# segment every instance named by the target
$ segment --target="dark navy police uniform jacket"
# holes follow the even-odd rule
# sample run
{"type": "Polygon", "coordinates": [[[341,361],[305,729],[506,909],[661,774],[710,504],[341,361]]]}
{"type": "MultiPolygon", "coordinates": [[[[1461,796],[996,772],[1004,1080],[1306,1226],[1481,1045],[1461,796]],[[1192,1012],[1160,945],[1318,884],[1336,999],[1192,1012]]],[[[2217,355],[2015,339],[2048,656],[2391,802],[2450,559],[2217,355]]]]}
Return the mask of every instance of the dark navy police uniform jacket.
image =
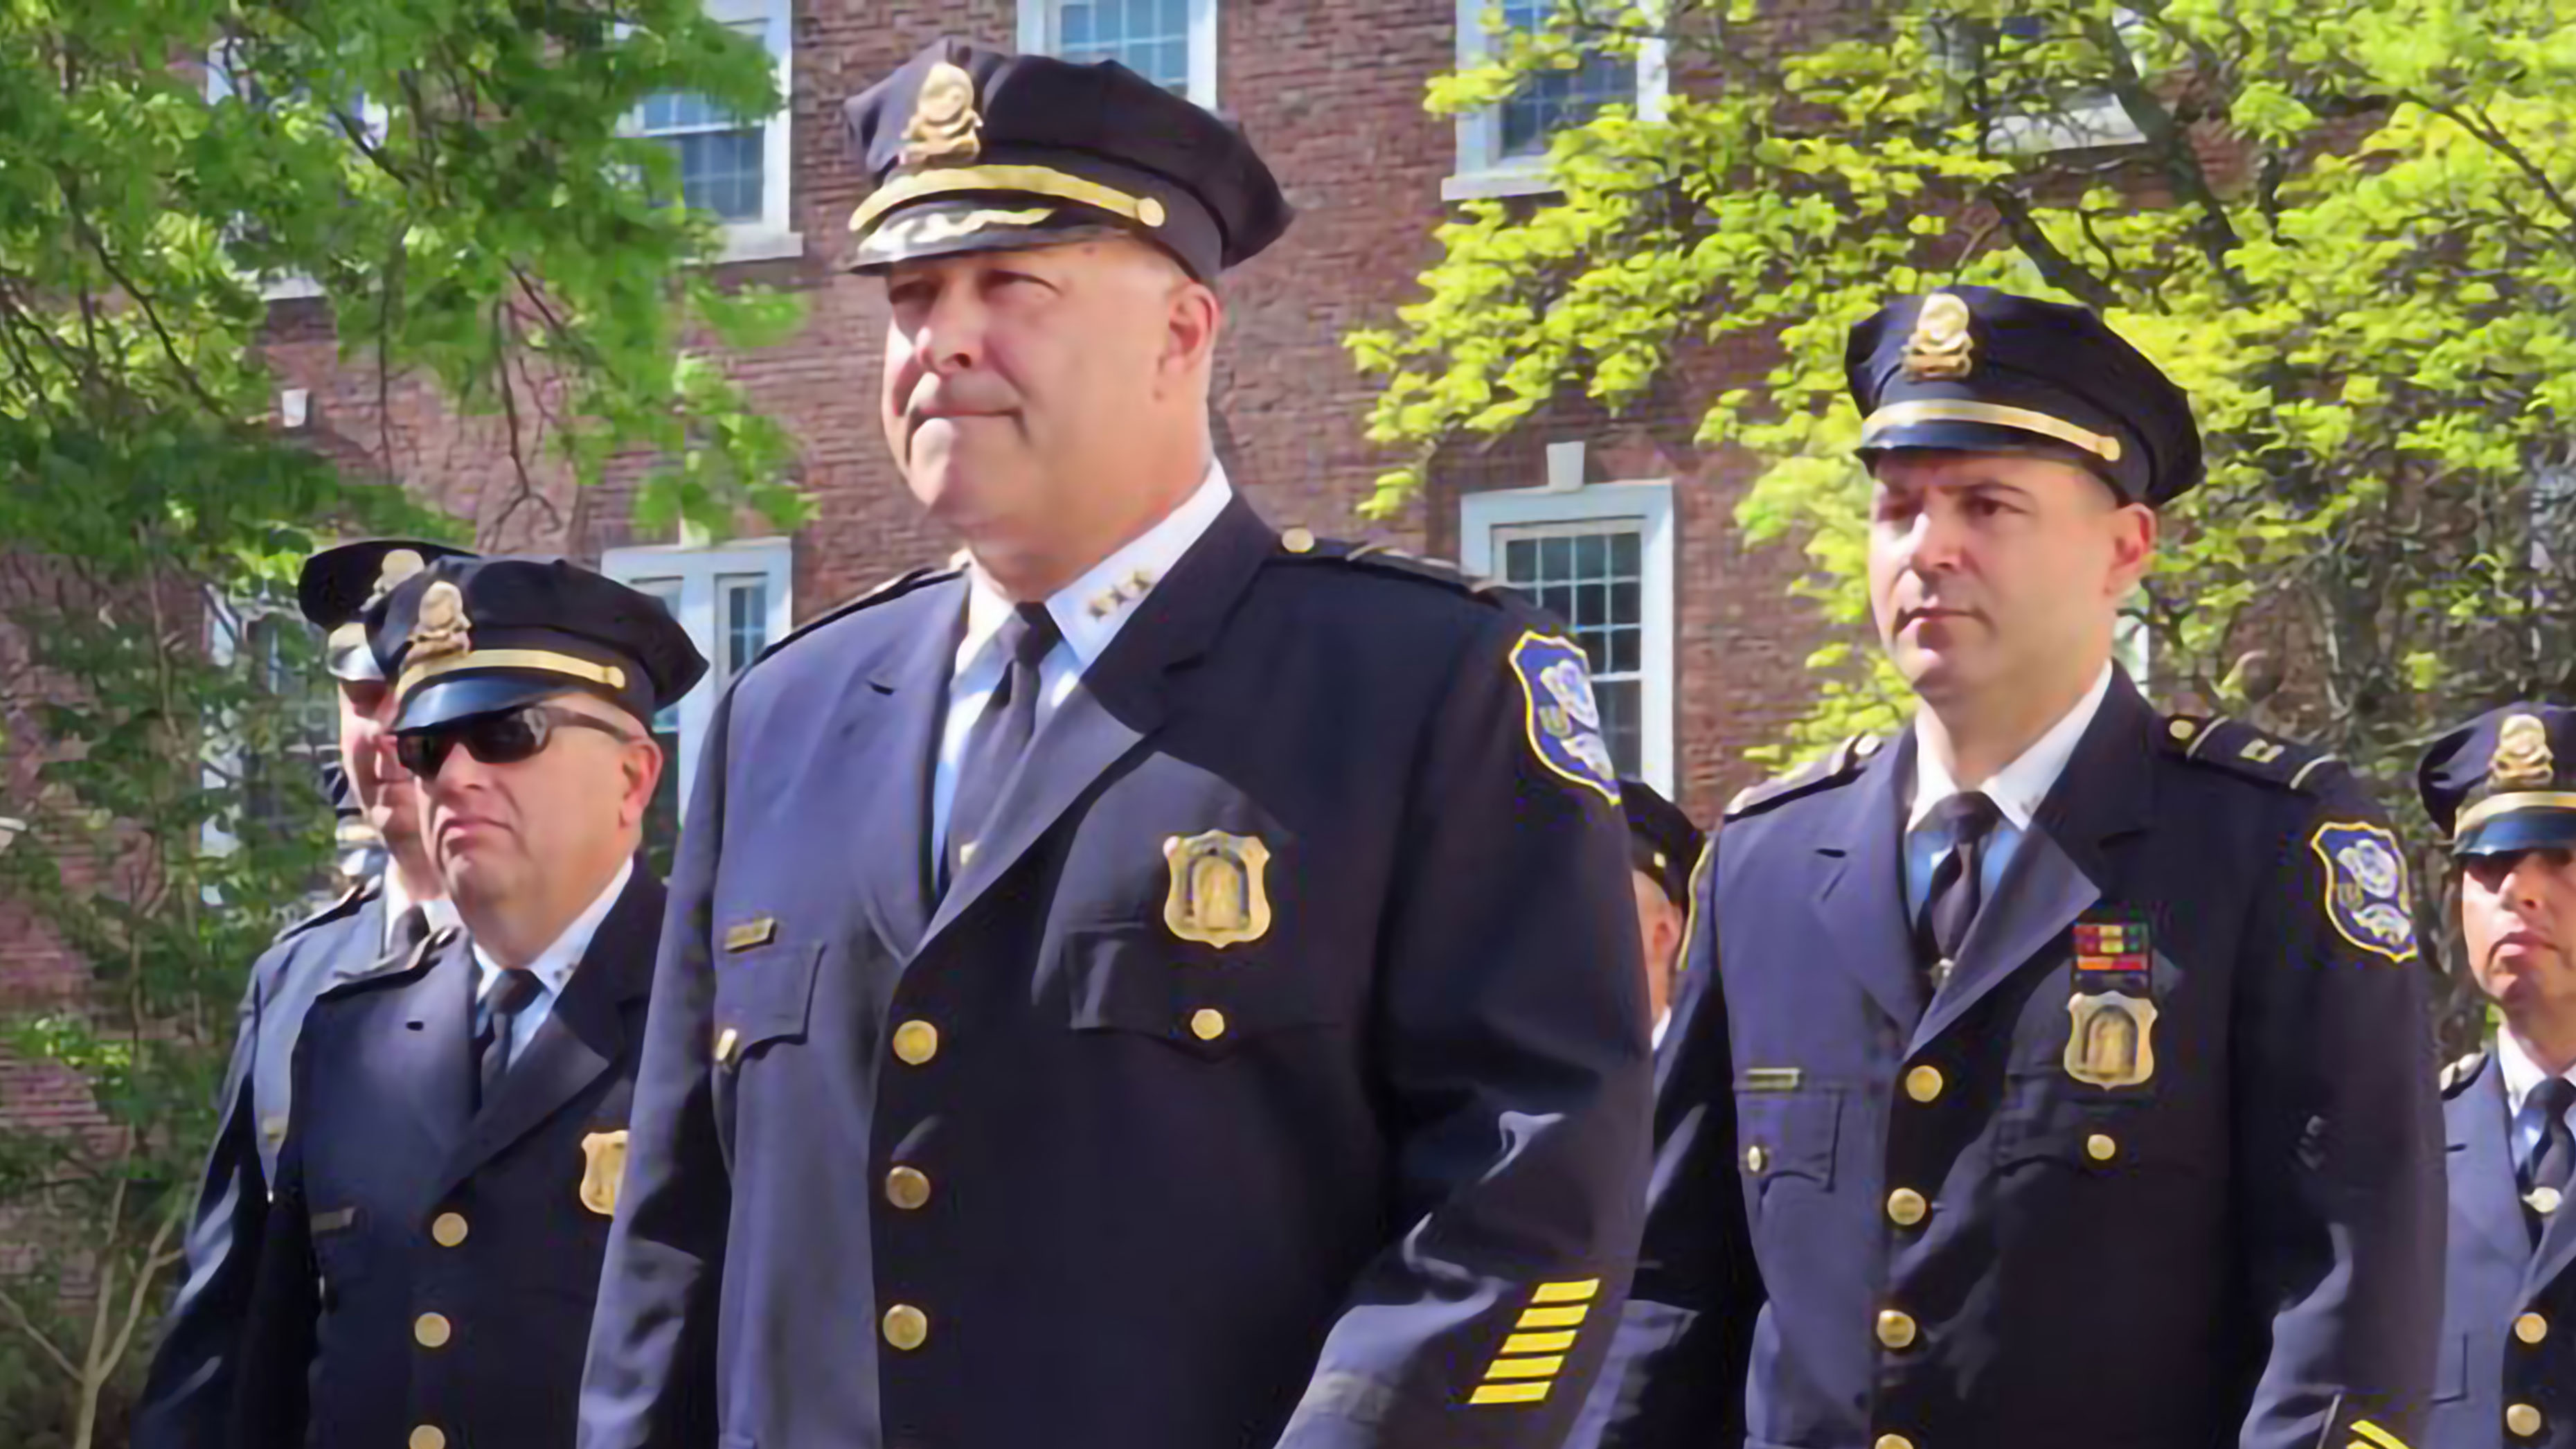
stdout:
{"type": "Polygon", "coordinates": [[[2016,849],[1945,987],[1930,1001],[1908,937],[1899,842],[1914,734],[1878,749],[1855,741],[1804,775],[1741,800],[1712,847],[1697,899],[1693,982],[1665,1044],[1654,1203],[1619,1359],[1604,1375],[1605,1444],[1684,1449],[1739,1442],[1768,1449],[2308,1449],[2416,1445],[2433,1373],[2443,1234],[2439,1116],[2404,861],[2380,814],[2340,765],[2234,724],[2161,718],[2120,678],[2016,849]],[[1739,1424],[1732,1364],[1750,1357],[1739,1424]]]}
{"type": "Polygon", "coordinates": [[[323,990],[384,964],[385,909],[381,877],[370,877],[320,912],[285,931],[255,962],[238,1012],[236,1038],[220,1090],[218,1123],[185,1242],[186,1272],[155,1352],[134,1434],[135,1449],[196,1449],[220,1443],[226,1431],[276,1162],[289,1119],[292,1052],[306,1012],[323,990]]]}
{"type": "Polygon", "coordinates": [[[630,1169],[585,1383],[582,1443],[593,1449],[1256,1449],[1337,1446],[1555,1446],[1583,1398],[1623,1296],[1642,1205],[1649,1071],[1624,830],[1576,654],[1521,604],[1426,569],[1275,534],[1237,500],[1154,589],[1044,727],[960,877],[935,903],[927,880],[929,778],[967,587],[955,574],[913,579],[786,641],[740,680],[720,711],[680,852],[630,1169]]]}
{"type": "Polygon", "coordinates": [[[2450,1225],[2446,1296],[2430,1449],[2569,1449],[2576,1444],[2576,1208],[2553,1212],[2535,1245],[2518,1194],[2503,1073],[2486,1053],[2445,1073],[2450,1225]]]}
{"type": "Polygon", "coordinates": [[[295,1060],[296,1079],[329,1088],[298,1093],[260,1267],[232,1443],[240,1449],[348,1449],[376,1445],[431,1449],[559,1449],[572,1443],[582,1351],[616,1194],[665,892],[640,866],[602,923],[552,1009],[478,1113],[472,1019],[480,971],[465,940],[451,929],[430,936],[406,967],[338,988],[315,1005],[295,1060]]]}

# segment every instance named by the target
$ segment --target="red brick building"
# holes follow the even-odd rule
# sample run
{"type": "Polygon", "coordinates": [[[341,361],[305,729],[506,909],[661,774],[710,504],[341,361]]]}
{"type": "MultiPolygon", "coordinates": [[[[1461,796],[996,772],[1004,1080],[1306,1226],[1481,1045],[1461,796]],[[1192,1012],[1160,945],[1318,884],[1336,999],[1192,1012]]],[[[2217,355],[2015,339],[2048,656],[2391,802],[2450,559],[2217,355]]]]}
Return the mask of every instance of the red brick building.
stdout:
{"type": "MultiPolygon", "coordinates": [[[[881,283],[837,271],[848,214],[865,192],[839,117],[843,101],[940,34],[1085,58],[1109,55],[1243,121],[1301,213],[1284,242],[1228,278],[1216,404],[1221,453],[1238,485],[1274,523],[1379,539],[1538,587],[1591,645],[1621,763],[1681,796],[1701,819],[1752,775],[1740,751],[1772,738],[1807,698],[1802,662],[1819,635],[1809,606],[1788,596],[1794,549],[1744,550],[1730,524],[1745,460],[1700,454],[1688,441],[1704,401],[1732,381],[1716,363],[1674,380],[1645,415],[1616,423],[1580,416],[1442,462],[1429,495],[1385,525],[1363,524],[1356,510],[1391,459],[1362,436],[1373,390],[1341,346],[1351,329],[1386,321],[1438,255],[1432,232],[1457,199],[1542,191],[1535,164],[1551,130],[1605,97],[1658,106],[1665,82],[1661,57],[1601,62],[1487,115],[1456,122],[1424,113],[1424,83],[1483,47],[1481,0],[711,0],[710,11],[761,38],[777,58],[789,107],[764,125],[743,125],[676,96],[648,105],[640,122],[679,150],[691,199],[730,218],[727,268],[803,295],[809,320],[790,344],[739,359],[740,377],[799,442],[798,480],[818,501],[819,518],[795,535],[692,549],[634,533],[624,491],[553,486],[523,497],[486,421],[456,419],[425,389],[399,389],[380,418],[375,377],[336,372],[322,308],[290,297],[276,302],[277,359],[298,396],[288,410],[325,448],[389,472],[469,520],[486,548],[562,550],[666,594],[723,675],[798,621],[904,569],[946,557],[956,545],[919,517],[889,462],[874,416],[884,324],[881,283]]],[[[698,729],[718,689],[705,687],[670,720],[688,778],[698,729]]],[[[1515,2],[1506,14],[1532,21],[1542,5],[1515,2]]]]}

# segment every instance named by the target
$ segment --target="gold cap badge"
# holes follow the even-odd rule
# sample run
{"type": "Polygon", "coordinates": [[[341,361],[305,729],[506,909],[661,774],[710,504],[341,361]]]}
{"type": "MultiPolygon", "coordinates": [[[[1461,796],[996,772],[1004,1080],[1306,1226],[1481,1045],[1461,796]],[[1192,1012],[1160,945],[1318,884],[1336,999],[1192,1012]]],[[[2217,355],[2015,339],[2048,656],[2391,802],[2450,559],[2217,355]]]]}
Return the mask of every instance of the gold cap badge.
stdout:
{"type": "Polygon", "coordinates": [[[906,129],[902,161],[906,167],[971,163],[979,157],[981,117],[975,106],[975,82],[968,71],[944,60],[932,66],[920,85],[912,117],[906,129]]]}
{"type": "Polygon", "coordinates": [[[464,653],[471,650],[470,624],[461,592],[453,582],[442,580],[431,585],[422,598],[409,642],[408,666],[464,653]]]}
{"type": "Polygon", "coordinates": [[[2547,787],[2554,775],[2554,758],[2543,721],[2530,714],[2516,714],[2503,721],[2488,773],[2491,787],[2500,790],[2518,790],[2547,787]]]}
{"type": "Polygon", "coordinates": [[[1934,292],[1925,298],[1903,355],[1903,370],[1908,379],[1916,381],[1957,381],[1972,374],[1974,345],[1969,308],[1964,300],[1950,292],[1934,292]]]}

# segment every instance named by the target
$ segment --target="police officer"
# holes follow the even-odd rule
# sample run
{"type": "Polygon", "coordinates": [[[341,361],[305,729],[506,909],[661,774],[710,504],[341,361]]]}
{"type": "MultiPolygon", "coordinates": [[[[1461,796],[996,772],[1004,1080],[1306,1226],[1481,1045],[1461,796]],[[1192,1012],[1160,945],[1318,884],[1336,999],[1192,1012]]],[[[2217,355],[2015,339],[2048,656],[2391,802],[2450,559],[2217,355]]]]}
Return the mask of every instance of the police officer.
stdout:
{"type": "Polygon", "coordinates": [[[297,1096],[261,1262],[233,1439],[243,1449],[407,1444],[412,1449],[562,1448],[573,1436],[582,1345],[618,1188],[664,890],[634,859],[662,762],[649,721],[697,682],[706,664],[656,600],[565,562],[509,558],[436,562],[368,610],[372,647],[398,685],[397,750],[423,787],[422,828],[465,929],[432,932],[394,969],[339,987],[316,1003],[294,1061],[297,1096]]]}
{"type": "Polygon", "coordinates": [[[1691,872],[1701,853],[1701,834],[1685,813],[1643,780],[1627,779],[1620,782],[1622,804],[1630,832],[1631,875],[1650,1011],[1658,1039],[1663,1032],[1682,959],[1691,872]]]}
{"type": "Polygon", "coordinates": [[[741,677],[716,716],[681,847],[631,1161],[585,1380],[582,1442],[593,1449],[724,1444],[1090,1449],[1184,1446],[1555,1445],[1592,1376],[1629,1269],[1645,1166],[1646,1012],[1635,973],[1599,968],[1636,952],[1617,789],[1580,651],[1514,600],[1423,564],[1271,530],[1237,495],[1210,451],[1207,403],[1220,271],[1268,247],[1289,219],[1276,183],[1234,128],[1126,70],[941,43],[850,104],[849,116],[880,185],[855,213],[856,267],[886,279],[885,426],[903,475],[931,517],[964,534],[968,566],[908,577],[792,636],[741,677]]]}
{"type": "Polygon", "coordinates": [[[312,554],[301,569],[297,594],[304,617],[325,633],[325,664],[337,684],[340,747],[325,780],[336,816],[336,852],[353,884],[337,901],[285,931],[255,962],[238,1013],[236,1038],[218,1101],[218,1125],[185,1243],[186,1273],[153,1359],[134,1431],[136,1449],[198,1449],[222,1441],[234,1386],[239,1338],[265,1224],[269,1190],[289,1111],[289,1069],[298,1029],[313,998],[340,979],[364,972],[453,916],[419,833],[414,784],[392,756],[393,694],[367,645],[360,616],[368,600],[455,548],[421,540],[379,539],[346,543],[312,554]]]}
{"type": "Polygon", "coordinates": [[[2576,709],[2523,702],[2492,711],[2447,734],[2428,751],[2417,776],[2426,811],[2452,841],[2470,972],[2504,1019],[2492,1050],[2471,1055],[2444,1072],[2450,1216],[2448,1270],[2430,1443],[2433,1449],[2576,1446],[2576,1204],[2576,994],[2576,709]]]}
{"type": "Polygon", "coordinates": [[[2350,773],[2325,755],[2224,720],[2159,716],[2111,659],[2117,610],[2151,560],[2162,505],[2202,479],[2201,445],[2183,393],[2088,310],[1963,285],[1895,301],[1854,330],[1847,360],[1872,488],[1869,585],[1884,646],[1922,707],[1893,740],[1852,739],[1800,774],[1741,796],[1724,820],[1698,904],[1691,970],[1659,1080],[1657,1187],[1606,1437],[1618,1445],[1698,1446],[1736,1411],[1723,1366],[1749,1350],[1743,1433],[1752,1442],[1809,1449],[2011,1449],[2059,1445],[2378,1449],[2414,1442],[2430,1377],[2441,1259],[2441,1157],[2412,893],[2398,843],[2350,773]],[[1747,1346],[1740,1334],[1756,1281],[1768,1292],[1747,1346]],[[1755,1276],[1728,1242],[1748,1226],[1755,1276]]]}

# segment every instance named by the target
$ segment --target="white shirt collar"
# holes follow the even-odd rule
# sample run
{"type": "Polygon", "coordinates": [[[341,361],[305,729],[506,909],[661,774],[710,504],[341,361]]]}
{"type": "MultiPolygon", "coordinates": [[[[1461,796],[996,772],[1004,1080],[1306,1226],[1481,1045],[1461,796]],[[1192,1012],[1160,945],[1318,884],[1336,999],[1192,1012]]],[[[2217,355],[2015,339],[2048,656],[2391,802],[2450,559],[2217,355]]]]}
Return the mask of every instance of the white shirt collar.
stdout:
{"type": "MultiPolygon", "coordinates": [[[[1140,603],[1213,524],[1233,498],[1233,490],[1222,465],[1212,460],[1203,482],[1175,510],[1048,598],[1045,605],[1081,670],[1096,662],[1140,603]]],[[[967,622],[955,661],[960,675],[973,665],[1014,606],[979,570],[969,570],[967,622]]]]}
{"type": "MultiPolygon", "coordinates": [[[[1986,782],[1981,790],[1996,805],[2004,820],[2017,831],[2027,832],[2041,803],[2062,773],[2107,696],[2113,677],[2113,668],[2107,663],[2089,691],[2071,710],[2016,759],[1986,782]]],[[[1937,805],[1961,791],[1954,778],[1925,742],[1918,717],[1914,758],[1914,793],[1906,829],[1909,834],[1922,825],[1937,805]]]]}
{"type": "Polygon", "coordinates": [[[421,902],[412,901],[403,885],[401,872],[389,862],[383,876],[382,894],[385,903],[384,940],[388,950],[393,944],[395,930],[403,913],[416,903],[422,908],[429,931],[434,932],[461,924],[453,902],[443,897],[421,902]]]}
{"type": "MultiPolygon", "coordinates": [[[[2547,1077],[2539,1065],[2533,1061],[2511,1030],[2498,1031],[2495,1053],[2506,1091],[2510,1119],[2519,1119],[2530,1094],[2547,1077]]],[[[2576,1068],[2571,1068],[2564,1076],[2572,1083],[2576,1083],[2576,1068]]]]}
{"type": "MultiPolygon", "coordinates": [[[[548,1000],[558,998],[602,923],[630,881],[635,865],[630,857],[612,877],[605,890],[527,967],[546,991],[548,1000]]],[[[472,950],[479,968],[478,997],[489,988],[505,968],[488,956],[478,942],[472,950]]]]}

